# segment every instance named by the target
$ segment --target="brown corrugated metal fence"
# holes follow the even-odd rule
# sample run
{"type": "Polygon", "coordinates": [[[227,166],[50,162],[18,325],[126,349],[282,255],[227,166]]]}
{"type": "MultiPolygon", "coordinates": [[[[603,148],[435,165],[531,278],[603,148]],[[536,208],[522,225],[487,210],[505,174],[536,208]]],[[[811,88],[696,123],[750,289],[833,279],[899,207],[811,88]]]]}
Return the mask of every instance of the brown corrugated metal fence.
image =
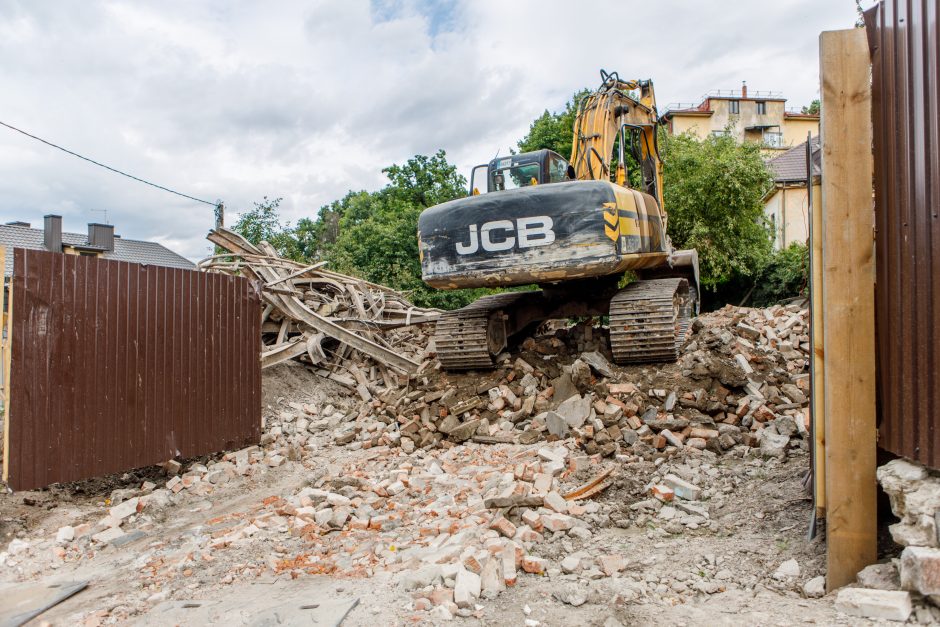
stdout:
{"type": "Polygon", "coordinates": [[[30,250],[15,249],[13,282],[11,396],[9,417],[8,482],[13,489],[27,489],[159,463],[174,457],[186,458],[258,442],[261,422],[259,342],[260,334],[260,297],[245,278],[30,250]]]}
{"type": "Polygon", "coordinates": [[[940,189],[940,23],[940,0],[884,1],[865,13],[872,59],[872,75],[876,225],[876,310],[880,412],[879,447],[935,467],[940,467],[940,384],[940,189]]]}

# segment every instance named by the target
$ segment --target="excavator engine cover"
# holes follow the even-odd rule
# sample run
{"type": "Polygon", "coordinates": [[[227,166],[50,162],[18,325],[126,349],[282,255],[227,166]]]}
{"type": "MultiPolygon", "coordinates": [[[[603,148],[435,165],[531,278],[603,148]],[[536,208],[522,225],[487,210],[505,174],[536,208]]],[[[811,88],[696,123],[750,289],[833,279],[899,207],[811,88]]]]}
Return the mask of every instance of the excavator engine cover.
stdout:
{"type": "Polygon", "coordinates": [[[461,198],[426,209],[419,218],[418,230],[423,280],[432,287],[444,289],[544,284],[574,279],[604,276],[663,265],[668,255],[662,217],[655,200],[647,194],[603,181],[570,181],[537,185],[461,198]]]}

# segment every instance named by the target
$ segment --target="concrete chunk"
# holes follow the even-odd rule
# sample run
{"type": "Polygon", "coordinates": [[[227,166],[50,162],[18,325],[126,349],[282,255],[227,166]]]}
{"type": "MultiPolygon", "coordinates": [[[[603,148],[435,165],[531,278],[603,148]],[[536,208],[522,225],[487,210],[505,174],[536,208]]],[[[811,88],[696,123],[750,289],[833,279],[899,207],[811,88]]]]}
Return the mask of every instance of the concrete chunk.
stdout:
{"type": "Polygon", "coordinates": [[[581,354],[581,359],[600,375],[608,378],[613,376],[613,371],[611,365],[603,355],[596,351],[592,351],[581,354]]]}
{"type": "Polygon", "coordinates": [[[676,497],[690,501],[696,501],[700,499],[701,493],[701,488],[689,482],[688,482],[673,474],[667,474],[663,480],[664,484],[672,489],[676,497]]]}
{"type": "Polygon", "coordinates": [[[900,559],[900,580],[901,586],[904,590],[915,591],[925,595],[935,595],[940,594],[940,549],[909,546],[902,551],[900,559]]]}
{"type": "Polygon", "coordinates": [[[125,501],[114,507],[110,508],[109,512],[111,517],[120,520],[122,520],[136,513],[139,501],[140,501],[139,497],[135,497],[125,501]]]}
{"type": "Polygon", "coordinates": [[[591,410],[591,398],[575,395],[561,403],[558,407],[556,411],[571,428],[580,428],[590,416],[591,410]]]}
{"type": "Polygon", "coordinates": [[[771,433],[766,430],[761,434],[760,452],[763,457],[771,457],[782,458],[786,457],[790,438],[787,436],[771,433]]]}
{"type": "Polygon", "coordinates": [[[889,590],[897,590],[901,589],[901,585],[898,573],[893,563],[887,561],[886,563],[874,564],[864,567],[857,575],[857,581],[860,586],[866,588],[889,590]]]}
{"type": "Polygon", "coordinates": [[[562,438],[567,438],[570,431],[570,427],[564,418],[555,411],[547,411],[537,416],[535,420],[543,422],[546,426],[550,434],[562,438]]]}
{"type": "Polygon", "coordinates": [[[558,513],[567,514],[568,510],[568,503],[557,491],[550,491],[544,498],[543,502],[544,506],[558,513]]]}
{"type": "Polygon", "coordinates": [[[112,527],[92,536],[92,539],[98,542],[103,543],[110,542],[126,534],[118,527],[112,527]]]}
{"type": "Polygon", "coordinates": [[[484,565],[480,575],[481,581],[481,593],[484,599],[493,599],[506,588],[501,569],[502,560],[490,559],[484,565]]]}
{"type": "Polygon", "coordinates": [[[878,590],[858,588],[844,588],[839,593],[835,602],[836,609],[848,615],[874,619],[878,619],[905,622],[912,612],[911,598],[909,592],[878,590]]]}
{"type": "Polygon", "coordinates": [[[480,576],[466,569],[460,569],[456,576],[454,590],[454,601],[459,608],[472,608],[475,600],[481,595],[481,580],[480,576]]]}
{"type": "Polygon", "coordinates": [[[56,539],[57,544],[66,544],[70,542],[74,539],[75,534],[73,526],[64,526],[59,528],[57,532],[56,539]]]}

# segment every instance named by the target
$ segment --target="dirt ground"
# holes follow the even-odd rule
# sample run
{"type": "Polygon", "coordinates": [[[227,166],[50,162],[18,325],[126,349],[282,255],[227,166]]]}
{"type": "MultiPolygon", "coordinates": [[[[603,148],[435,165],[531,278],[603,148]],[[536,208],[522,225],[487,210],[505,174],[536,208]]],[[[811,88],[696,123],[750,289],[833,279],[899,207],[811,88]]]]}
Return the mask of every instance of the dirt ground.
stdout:
{"type": "MultiPolygon", "coordinates": [[[[32,624],[74,625],[121,624],[338,624],[358,626],[436,624],[451,617],[415,607],[432,588],[405,589],[406,570],[397,566],[390,553],[407,547],[374,547],[366,536],[336,532],[317,537],[289,532],[266,507],[325,482],[340,494],[398,464],[454,464],[473,476],[473,465],[496,462],[534,457],[543,445],[465,443],[449,450],[418,451],[410,457],[398,449],[353,448],[336,445],[330,429],[310,437],[303,452],[275,467],[257,463],[258,472],[236,476],[203,493],[186,489],[159,507],[149,504],[129,520],[124,537],[113,543],[56,542],[59,528],[100,521],[123,489],[133,493],[147,480],[161,487],[168,479],[159,467],[37,491],[0,495],[0,576],[0,592],[27,584],[88,580],[88,587],[40,616],[32,624]],[[353,557],[367,550],[385,557],[385,566],[355,567],[356,561],[326,553],[329,545],[353,557]],[[235,528],[240,529],[238,540],[219,544],[235,528]],[[334,560],[317,575],[318,557],[334,560]]],[[[794,446],[784,458],[763,458],[757,449],[740,446],[723,454],[692,450],[669,458],[607,458],[602,467],[614,466],[613,483],[590,501],[581,533],[547,533],[527,551],[548,561],[543,575],[519,572],[517,583],[491,599],[482,598],[451,620],[472,625],[853,625],[877,624],[837,612],[833,595],[807,599],[802,585],[825,572],[823,537],[807,538],[812,504],[802,484],[809,466],[809,453],[794,446]],[[709,514],[664,516],[662,503],[651,503],[648,488],[672,471],[704,489],[700,504],[709,514]],[[607,555],[622,556],[623,568],[609,575],[591,567],[566,574],[559,564],[569,556],[590,560],[607,555]],[[776,572],[786,561],[795,559],[799,572],[785,576],[776,572]]],[[[297,363],[287,363],[264,372],[264,415],[271,419],[287,408],[303,405],[330,406],[337,416],[356,405],[343,388],[319,377],[297,363]]],[[[661,373],[649,368],[619,374],[634,377],[644,374],[664,385],[676,382],[675,370],[661,373]]],[[[570,488],[597,470],[567,474],[563,480],[570,488]]],[[[217,461],[221,456],[187,461],[186,468],[217,461]]],[[[935,616],[921,606],[915,619],[926,623],[935,616]]]]}

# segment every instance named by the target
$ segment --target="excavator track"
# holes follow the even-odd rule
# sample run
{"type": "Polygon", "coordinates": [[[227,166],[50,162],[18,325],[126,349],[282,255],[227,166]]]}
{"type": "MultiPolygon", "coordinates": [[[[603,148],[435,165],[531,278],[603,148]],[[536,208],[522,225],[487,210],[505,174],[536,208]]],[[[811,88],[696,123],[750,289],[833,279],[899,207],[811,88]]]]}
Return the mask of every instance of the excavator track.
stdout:
{"type": "Polygon", "coordinates": [[[511,306],[518,300],[531,294],[531,292],[511,292],[484,297],[463,308],[443,314],[437,321],[433,338],[438,358],[443,369],[448,371],[482,369],[491,369],[495,366],[494,358],[507,346],[507,335],[502,310],[511,306]]]}
{"type": "Polygon", "coordinates": [[[677,360],[679,347],[684,342],[695,306],[694,295],[690,293],[688,281],[682,277],[639,281],[619,291],[612,299],[610,305],[610,341],[614,361],[619,364],[659,362],[670,362],[677,360]]]}

